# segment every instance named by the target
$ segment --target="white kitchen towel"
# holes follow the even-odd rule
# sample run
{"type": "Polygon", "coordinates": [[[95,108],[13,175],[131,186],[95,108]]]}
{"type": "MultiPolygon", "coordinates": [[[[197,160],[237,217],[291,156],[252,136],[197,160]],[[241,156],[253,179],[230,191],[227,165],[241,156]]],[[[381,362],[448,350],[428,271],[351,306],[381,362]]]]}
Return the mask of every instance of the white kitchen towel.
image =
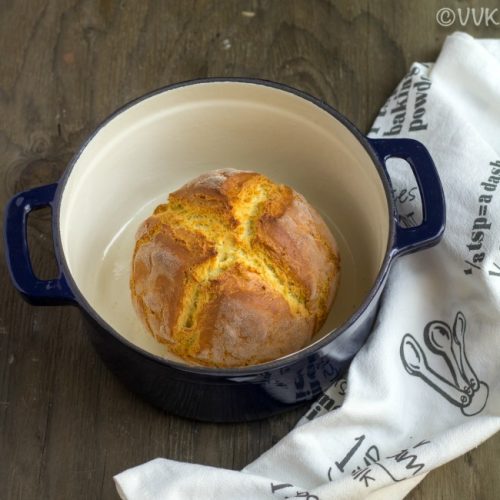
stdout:
{"type": "MultiPolygon", "coordinates": [[[[114,477],[122,499],[270,499],[299,498],[307,500],[380,499],[401,499],[430,471],[475,447],[500,429],[500,40],[478,40],[459,32],[448,37],[435,64],[415,63],[381,110],[369,134],[373,137],[385,138],[412,137],[424,143],[434,159],[440,175],[447,202],[447,226],[443,240],[437,247],[400,258],[394,265],[372,335],[352,363],[346,380],[339,381],[316,402],[294,430],[241,472],[158,459],[126,471],[114,477]]],[[[418,188],[408,168],[403,168],[401,160],[394,160],[390,168],[402,225],[413,225],[419,218],[418,188]]]]}

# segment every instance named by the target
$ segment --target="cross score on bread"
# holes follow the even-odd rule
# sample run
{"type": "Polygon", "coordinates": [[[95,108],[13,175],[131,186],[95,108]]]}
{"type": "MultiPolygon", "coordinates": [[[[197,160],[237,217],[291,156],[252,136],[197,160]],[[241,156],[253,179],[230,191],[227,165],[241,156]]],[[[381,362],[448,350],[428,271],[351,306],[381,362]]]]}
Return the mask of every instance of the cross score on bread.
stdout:
{"type": "Polygon", "coordinates": [[[336,243],[326,224],[304,197],[285,185],[276,184],[261,174],[231,169],[222,169],[205,173],[170,195],[167,204],[158,206],[151,217],[144,222],[137,233],[130,284],[133,303],[147,330],[173,353],[188,361],[211,366],[233,367],[265,362],[298,350],[306,345],[323,324],[335,297],[338,284],[340,261],[336,243]]]}

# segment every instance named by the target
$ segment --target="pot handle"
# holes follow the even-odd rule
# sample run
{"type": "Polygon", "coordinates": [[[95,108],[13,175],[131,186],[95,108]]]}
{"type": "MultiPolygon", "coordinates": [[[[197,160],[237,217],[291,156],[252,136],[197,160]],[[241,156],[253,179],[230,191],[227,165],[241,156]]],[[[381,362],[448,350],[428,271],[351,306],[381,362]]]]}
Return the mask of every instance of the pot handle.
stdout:
{"type": "MultiPolygon", "coordinates": [[[[395,255],[402,255],[433,246],[441,240],[445,228],[446,214],[445,200],[439,176],[433,160],[425,146],[417,140],[405,138],[401,139],[368,139],[385,169],[385,161],[392,157],[406,160],[410,166],[416,179],[422,202],[422,223],[417,227],[405,228],[397,223],[395,244],[393,251],[395,255]]],[[[386,169],[386,175],[389,177],[386,169]]]]}
{"type": "Polygon", "coordinates": [[[11,278],[15,287],[28,302],[37,305],[58,305],[68,303],[74,303],[75,299],[62,273],[56,279],[44,280],[38,279],[34,274],[30,258],[27,237],[27,220],[30,212],[48,206],[52,207],[55,194],[58,184],[50,184],[19,193],[12,198],[8,204],[5,213],[4,234],[7,262],[11,278]]]}

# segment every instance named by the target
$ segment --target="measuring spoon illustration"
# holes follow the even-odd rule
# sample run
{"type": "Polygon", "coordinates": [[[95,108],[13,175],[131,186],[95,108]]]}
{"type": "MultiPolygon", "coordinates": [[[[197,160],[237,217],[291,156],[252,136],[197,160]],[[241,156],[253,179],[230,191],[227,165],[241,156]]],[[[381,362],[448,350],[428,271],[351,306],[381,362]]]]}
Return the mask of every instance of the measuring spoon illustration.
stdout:
{"type": "Polygon", "coordinates": [[[455,318],[453,329],[453,340],[459,348],[460,358],[460,362],[466,379],[474,391],[478,391],[480,383],[467,358],[465,350],[465,340],[466,320],[462,312],[458,312],[455,318]]]}
{"type": "Polygon", "coordinates": [[[467,416],[475,415],[483,409],[487,401],[489,393],[489,388],[486,383],[479,380],[468,360],[466,355],[465,344],[466,318],[460,310],[456,315],[453,327],[453,339],[456,345],[458,345],[460,354],[460,364],[462,369],[462,373],[469,383],[473,391],[471,402],[462,408],[462,413],[467,416]]]}
{"type": "Polygon", "coordinates": [[[411,375],[419,377],[432,387],[451,403],[461,408],[470,404],[471,400],[470,395],[459,389],[450,382],[431,369],[422,348],[415,338],[411,334],[407,334],[403,337],[400,349],[400,354],[403,365],[408,373],[411,375]]]}
{"type": "Polygon", "coordinates": [[[457,358],[457,354],[453,348],[455,343],[452,332],[448,324],[441,321],[432,321],[425,326],[424,333],[424,340],[428,348],[433,352],[442,356],[448,365],[455,382],[456,387],[465,392],[470,396],[473,391],[471,384],[465,378],[459,365],[457,358]]]}

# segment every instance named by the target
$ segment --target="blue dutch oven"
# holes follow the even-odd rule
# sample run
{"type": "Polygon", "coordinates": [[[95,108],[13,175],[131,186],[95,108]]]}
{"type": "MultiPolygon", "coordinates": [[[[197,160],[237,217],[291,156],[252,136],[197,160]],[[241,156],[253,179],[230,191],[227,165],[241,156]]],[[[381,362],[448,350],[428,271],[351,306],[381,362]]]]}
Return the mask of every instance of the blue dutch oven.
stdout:
{"type": "Polygon", "coordinates": [[[83,313],[93,345],[109,367],[128,387],[162,409],[187,417],[212,421],[239,421],[265,417],[310,401],[342,375],[370,332],[391,265],[398,256],[437,244],[443,233],[445,221],[445,205],[441,185],[432,158],[421,143],[408,139],[367,139],[339,112],[303,92],[275,83],[259,80],[218,78],[185,82],[157,90],[120,108],[95,130],[73,158],[60,182],[16,194],[6,209],[5,236],[8,264],[14,285],[29,302],[36,305],[77,304],[83,313]],[[337,299],[323,328],[304,349],[274,361],[236,369],[209,368],[189,365],[169,354],[145,332],[134,312],[129,293],[129,280],[135,231],[157,204],[166,200],[168,193],[206,170],[227,167],[255,170],[297,189],[318,209],[336,237],[342,261],[341,279],[337,299]],[[26,237],[27,217],[31,211],[48,206],[52,207],[54,244],[60,272],[56,279],[40,280],[33,274],[26,237]],[[415,228],[400,227],[385,163],[390,157],[405,159],[412,167],[421,195],[424,220],[415,228]]]}

